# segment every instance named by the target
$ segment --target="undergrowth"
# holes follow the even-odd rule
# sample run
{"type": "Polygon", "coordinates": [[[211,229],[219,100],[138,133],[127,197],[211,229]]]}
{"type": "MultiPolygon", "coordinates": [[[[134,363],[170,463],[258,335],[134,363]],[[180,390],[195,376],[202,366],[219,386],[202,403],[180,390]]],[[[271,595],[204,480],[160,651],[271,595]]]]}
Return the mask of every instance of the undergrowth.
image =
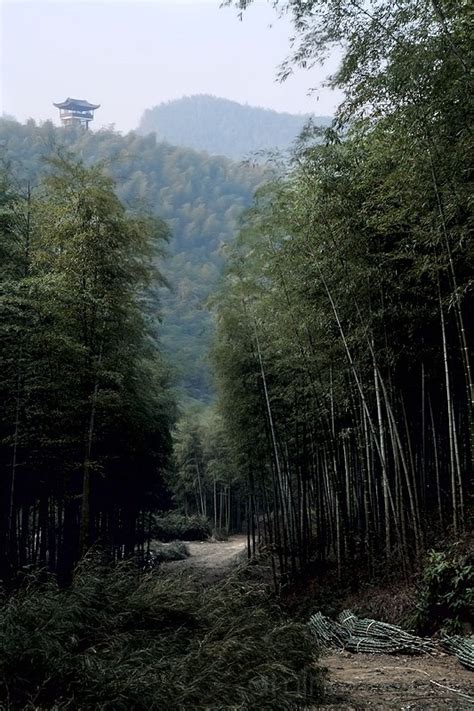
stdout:
{"type": "Polygon", "coordinates": [[[154,517],[152,528],[152,536],[160,541],[167,542],[178,540],[197,541],[207,540],[211,535],[212,532],[210,523],[206,518],[198,515],[188,516],[173,511],[154,517]]]}
{"type": "Polygon", "coordinates": [[[321,674],[315,667],[313,644],[306,626],[286,619],[262,586],[230,578],[221,584],[205,587],[198,580],[161,572],[141,573],[127,563],[112,569],[90,560],[80,565],[70,589],[61,590],[52,578],[42,583],[33,578],[14,594],[2,597],[0,609],[0,704],[6,709],[112,709],[163,710],[203,708],[268,709],[287,709],[314,704],[320,698],[321,674]]]}
{"type": "Polygon", "coordinates": [[[432,550],[416,562],[416,567],[408,576],[389,563],[384,571],[377,569],[373,573],[356,566],[346,567],[342,580],[338,576],[336,567],[330,564],[318,569],[317,573],[290,586],[284,595],[284,602],[293,617],[304,620],[317,610],[330,617],[334,617],[344,609],[351,609],[356,615],[395,624],[421,635],[431,635],[441,632],[448,634],[472,634],[474,624],[474,545],[471,537],[467,533],[465,537],[443,541],[437,550],[432,550]]]}
{"type": "Polygon", "coordinates": [[[411,619],[412,626],[421,634],[432,634],[439,631],[449,634],[459,634],[472,625],[474,618],[474,558],[472,549],[456,551],[455,546],[446,551],[430,551],[422,576],[418,592],[416,609],[411,619]]]}

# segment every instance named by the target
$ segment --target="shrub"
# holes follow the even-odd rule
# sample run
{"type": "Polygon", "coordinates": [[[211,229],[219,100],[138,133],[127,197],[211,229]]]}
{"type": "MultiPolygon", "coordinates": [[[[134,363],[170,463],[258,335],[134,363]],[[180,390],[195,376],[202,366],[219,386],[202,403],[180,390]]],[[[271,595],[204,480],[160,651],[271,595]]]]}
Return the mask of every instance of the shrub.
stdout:
{"type": "Polygon", "coordinates": [[[216,541],[227,541],[229,538],[229,533],[227,529],[221,528],[223,529],[215,528],[212,532],[212,538],[216,541]]]}
{"type": "Polygon", "coordinates": [[[167,542],[177,540],[198,541],[207,540],[212,534],[210,523],[206,518],[196,515],[188,516],[175,512],[170,512],[155,517],[152,527],[152,536],[160,541],[167,542]]]}
{"type": "Polygon", "coordinates": [[[455,633],[461,631],[464,623],[472,619],[474,595],[474,567],[472,555],[468,553],[455,554],[452,550],[447,552],[430,551],[428,558],[428,562],[424,570],[418,598],[417,609],[412,620],[413,626],[422,634],[430,634],[441,629],[448,633],[455,633]]]}
{"type": "Polygon", "coordinates": [[[128,563],[110,569],[90,560],[79,567],[70,590],[60,590],[52,578],[42,585],[34,581],[2,601],[0,608],[0,700],[8,708],[70,708],[131,709],[254,708],[279,709],[300,707],[317,702],[320,695],[320,674],[315,667],[312,642],[307,626],[288,621],[262,591],[261,586],[238,583],[231,578],[224,583],[207,587],[192,578],[166,574],[161,571],[144,574],[128,563]]]}

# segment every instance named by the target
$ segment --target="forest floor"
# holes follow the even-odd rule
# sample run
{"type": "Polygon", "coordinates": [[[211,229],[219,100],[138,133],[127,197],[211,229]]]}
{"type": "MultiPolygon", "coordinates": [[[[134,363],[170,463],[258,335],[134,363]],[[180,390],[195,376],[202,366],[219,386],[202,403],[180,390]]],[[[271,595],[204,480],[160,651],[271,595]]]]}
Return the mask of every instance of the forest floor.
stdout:
{"type": "MultiPolygon", "coordinates": [[[[357,654],[343,652],[325,654],[318,663],[327,668],[328,672],[326,703],[317,708],[324,709],[339,709],[347,711],[363,711],[370,709],[385,711],[410,711],[427,710],[440,711],[474,709],[474,675],[462,667],[456,659],[442,653],[435,656],[408,656],[357,654]]],[[[202,574],[206,582],[211,584],[224,578],[237,563],[244,558],[247,544],[246,535],[231,536],[227,541],[186,542],[191,555],[186,559],[165,564],[172,569],[202,574]]]]}

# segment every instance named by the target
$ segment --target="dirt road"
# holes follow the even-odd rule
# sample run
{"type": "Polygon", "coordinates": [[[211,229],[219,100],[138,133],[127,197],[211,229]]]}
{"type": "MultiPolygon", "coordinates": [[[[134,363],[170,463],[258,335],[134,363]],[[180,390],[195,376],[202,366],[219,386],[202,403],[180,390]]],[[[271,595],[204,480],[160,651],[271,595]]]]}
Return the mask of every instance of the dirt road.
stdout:
{"type": "MultiPolygon", "coordinates": [[[[455,711],[469,709],[474,710],[474,674],[466,670],[452,657],[440,653],[435,656],[409,656],[354,654],[343,652],[324,655],[317,663],[328,668],[328,698],[325,704],[316,708],[355,711],[377,710],[384,711],[455,711]]],[[[247,543],[246,536],[238,535],[221,542],[187,542],[190,555],[187,559],[166,564],[171,569],[202,574],[204,580],[210,584],[221,580],[240,559],[244,560],[247,543]]]]}
{"type": "Polygon", "coordinates": [[[190,556],[184,560],[176,561],[166,564],[170,569],[174,569],[178,571],[187,570],[191,572],[202,572],[204,580],[209,583],[215,582],[225,577],[231,568],[238,562],[240,558],[244,558],[247,545],[247,537],[244,535],[235,535],[224,541],[186,542],[190,556]]]}
{"type": "Polygon", "coordinates": [[[322,709],[341,709],[362,711],[368,709],[415,711],[421,710],[440,711],[474,709],[474,674],[463,668],[455,658],[446,655],[434,656],[409,656],[354,654],[344,652],[327,654],[321,658],[320,663],[328,668],[330,697],[322,709]]]}

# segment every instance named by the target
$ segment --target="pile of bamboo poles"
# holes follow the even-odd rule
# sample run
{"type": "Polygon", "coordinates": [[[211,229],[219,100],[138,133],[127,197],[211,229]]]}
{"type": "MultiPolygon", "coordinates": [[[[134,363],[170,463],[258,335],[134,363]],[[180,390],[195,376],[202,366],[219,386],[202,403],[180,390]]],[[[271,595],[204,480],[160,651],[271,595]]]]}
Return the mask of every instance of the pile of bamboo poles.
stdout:
{"type": "Polygon", "coordinates": [[[389,653],[400,653],[415,654],[433,651],[433,644],[429,641],[407,632],[397,626],[369,619],[359,619],[349,611],[345,609],[339,617],[339,622],[350,630],[350,638],[346,648],[350,651],[364,651],[368,652],[380,650],[389,653]]]}
{"type": "MultiPolygon", "coordinates": [[[[432,641],[409,633],[397,626],[365,618],[359,618],[348,610],[344,610],[335,621],[318,612],[310,617],[309,626],[315,638],[318,647],[345,650],[353,653],[394,654],[420,654],[433,652],[435,647],[432,641]]],[[[474,636],[467,638],[455,636],[441,639],[441,645],[445,651],[457,657],[458,661],[469,670],[474,671],[474,636]]]]}
{"type": "Polygon", "coordinates": [[[348,629],[341,624],[326,617],[320,612],[318,612],[310,618],[309,625],[320,647],[329,648],[344,649],[349,641],[350,633],[348,629]]]}
{"type": "Polygon", "coordinates": [[[441,644],[444,649],[451,654],[455,655],[461,664],[471,671],[474,671],[474,635],[469,638],[464,638],[457,636],[447,637],[442,639],[441,644]]]}
{"type": "Polygon", "coordinates": [[[360,619],[348,610],[344,610],[339,616],[338,621],[334,621],[317,612],[310,618],[309,625],[320,647],[326,647],[346,650],[352,652],[378,653],[397,654],[414,654],[427,653],[433,651],[433,646],[432,642],[409,633],[396,626],[369,619],[360,619]]]}

